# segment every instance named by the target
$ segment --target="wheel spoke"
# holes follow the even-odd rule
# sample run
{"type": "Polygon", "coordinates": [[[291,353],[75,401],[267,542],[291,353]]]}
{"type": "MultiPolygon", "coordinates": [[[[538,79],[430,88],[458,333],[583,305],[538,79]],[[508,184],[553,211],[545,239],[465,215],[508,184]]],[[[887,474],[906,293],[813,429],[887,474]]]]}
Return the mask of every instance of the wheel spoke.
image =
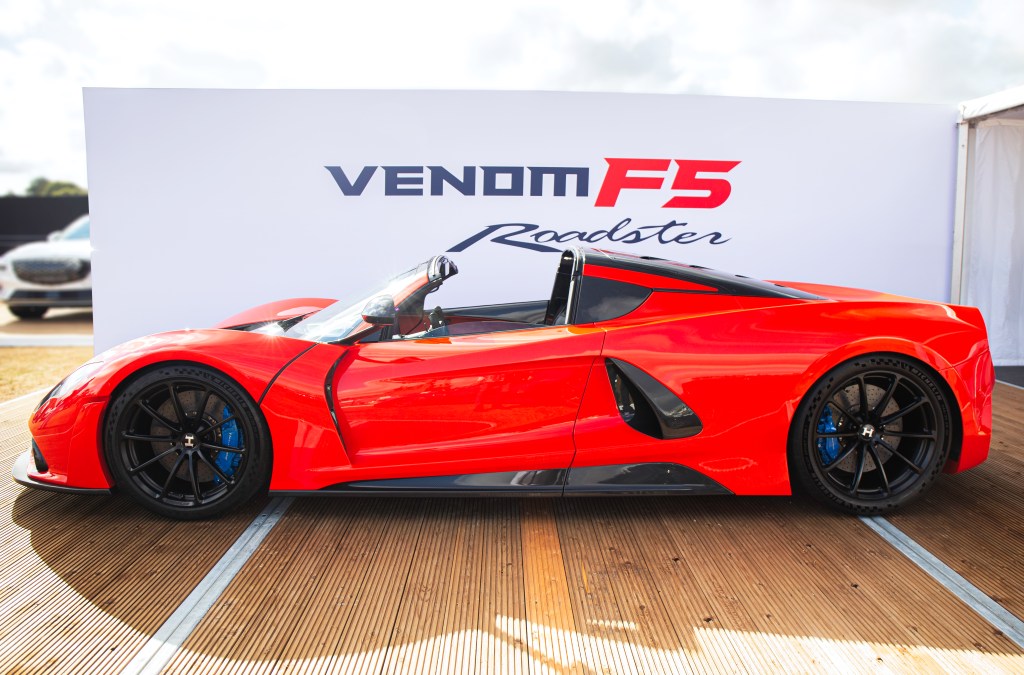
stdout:
{"type": "Polygon", "coordinates": [[[201,453],[199,453],[199,459],[211,469],[218,477],[222,481],[226,484],[230,485],[234,485],[234,480],[225,475],[217,466],[201,453]]]}
{"type": "MultiPolygon", "coordinates": [[[[197,432],[199,436],[203,436],[219,428],[223,425],[227,423],[236,419],[233,415],[205,429],[201,430],[197,432]]],[[[204,447],[208,444],[204,443],[204,447]]]]}
{"type": "Polygon", "coordinates": [[[179,450],[179,446],[175,446],[147,460],[141,464],[133,468],[129,469],[129,474],[135,474],[141,471],[147,467],[159,461],[170,454],[179,450]]]}
{"type": "Polygon", "coordinates": [[[185,419],[185,415],[182,408],[180,400],[178,398],[173,381],[167,384],[168,389],[174,410],[180,426],[184,429],[185,419]]]}
{"type": "Polygon", "coordinates": [[[170,435],[151,435],[137,434],[125,431],[126,432],[122,432],[122,438],[126,440],[146,442],[156,443],[163,442],[174,442],[175,437],[170,435]]]}
{"type": "Polygon", "coordinates": [[[884,436],[890,436],[898,438],[925,439],[935,440],[938,435],[934,432],[908,432],[884,430],[883,433],[884,436]]]}
{"type": "Polygon", "coordinates": [[[174,431],[181,432],[182,428],[156,411],[144,401],[139,400],[138,406],[151,417],[157,421],[162,425],[174,431]]]}
{"type": "Polygon", "coordinates": [[[177,472],[186,456],[185,452],[178,455],[172,468],[169,473],[167,478],[157,498],[159,500],[163,500],[177,472]]]}
{"type": "Polygon", "coordinates": [[[918,397],[914,402],[890,415],[880,420],[880,424],[884,426],[903,417],[926,403],[927,399],[923,397],[918,397]]]}
{"type": "Polygon", "coordinates": [[[842,415],[852,422],[857,422],[858,418],[856,417],[841,405],[837,403],[833,398],[827,405],[830,405],[842,415]]]}
{"type": "Polygon", "coordinates": [[[859,411],[863,419],[867,415],[869,411],[867,390],[866,387],[866,383],[863,375],[859,375],[857,378],[859,393],[859,411]]]}
{"type": "Polygon", "coordinates": [[[917,474],[919,475],[923,473],[923,469],[917,465],[900,452],[893,446],[881,439],[878,442],[881,446],[885,448],[895,456],[902,460],[906,464],[917,474]]]}
{"type": "Polygon", "coordinates": [[[890,489],[889,481],[882,462],[874,448],[872,443],[866,443],[866,449],[870,454],[875,465],[879,472],[883,487],[883,495],[888,496],[890,489]]]}
{"type": "Polygon", "coordinates": [[[876,415],[880,415],[885,409],[892,397],[899,381],[901,379],[899,375],[894,374],[892,380],[879,403],[877,404],[872,412],[876,415]]]}
{"type": "Polygon", "coordinates": [[[825,472],[829,472],[846,459],[859,447],[860,443],[859,441],[847,448],[831,462],[822,467],[825,472]]]}
{"type": "Polygon", "coordinates": [[[215,444],[204,442],[202,442],[202,448],[219,452],[224,452],[236,454],[245,454],[246,451],[244,446],[236,447],[232,447],[215,444]]]}
{"type": "Polygon", "coordinates": [[[208,403],[211,396],[212,392],[209,388],[205,388],[202,400],[196,414],[198,419],[202,420],[208,403]]]}
{"type": "Polygon", "coordinates": [[[189,466],[189,477],[195,499],[198,505],[202,503],[202,496],[198,481],[196,467],[195,454],[189,454],[188,464],[189,466]]]}
{"type": "Polygon", "coordinates": [[[857,432],[838,432],[834,433],[818,433],[815,437],[821,439],[838,438],[852,438],[858,436],[857,432]]]}
{"type": "Polygon", "coordinates": [[[850,489],[854,496],[858,493],[861,481],[863,476],[867,453],[862,450],[858,451],[858,458],[856,470],[851,483],[850,489]]]}

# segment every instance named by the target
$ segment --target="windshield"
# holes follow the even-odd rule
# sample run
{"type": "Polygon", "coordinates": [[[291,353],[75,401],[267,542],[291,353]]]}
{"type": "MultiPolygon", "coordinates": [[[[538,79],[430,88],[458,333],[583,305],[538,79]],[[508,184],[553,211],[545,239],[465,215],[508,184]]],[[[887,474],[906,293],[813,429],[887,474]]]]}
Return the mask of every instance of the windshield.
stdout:
{"type": "Polygon", "coordinates": [[[62,230],[59,239],[62,240],[88,240],[90,236],[90,221],[87,215],[75,221],[62,230]]]}
{"type": "Polygon", "coordinates": [[[312,315],[284,331],[285,336],[319,342],[336,342],[342,340],[367,325],[362,319],[362,311],[370,300],[381,295],[391,295],[397,306],[428,282],[428,261],[393,278],[385,285],[363,296],[355,302],[350,304],[345,301],[337,302],[312,315]]]}

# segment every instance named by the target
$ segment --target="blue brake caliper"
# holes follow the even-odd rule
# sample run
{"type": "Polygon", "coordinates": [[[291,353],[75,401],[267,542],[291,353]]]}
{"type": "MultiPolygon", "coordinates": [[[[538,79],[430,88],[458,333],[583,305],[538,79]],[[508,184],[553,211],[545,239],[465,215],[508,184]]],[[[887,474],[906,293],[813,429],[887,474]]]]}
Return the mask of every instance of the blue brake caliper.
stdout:
{"type": "MultiPolygon", "coordinates": [[[[237,469],[241,459],[241,454],[221,451],[214,456],[214,464],[225,476],[232,477],[237,469]]],[[[220,445],[231,448],[239,448],[241,439],[238,425],[235,420],[231,420],[221,425],[221,432],[220,445]]],[[[222,419],[229,419],[232,415],[229,408],[225,406],[222,412],[222,419]]],[[[218,485],[221,481],[219,477],[214,476],[214,483],[218,485]]]]}
{"type": "MultiPolygon", "coordinates": [[[[840,450],[840,443],[838,438],[819,438],[817,441],[817,449],[822,460],[825,464],[829,464],[838,457],[840,450]]],[[[826,405],[823,413],[819,419],[816,432],[826,434],[837,433],[837,428],[834,422],[830,405],[826,405]]]]}

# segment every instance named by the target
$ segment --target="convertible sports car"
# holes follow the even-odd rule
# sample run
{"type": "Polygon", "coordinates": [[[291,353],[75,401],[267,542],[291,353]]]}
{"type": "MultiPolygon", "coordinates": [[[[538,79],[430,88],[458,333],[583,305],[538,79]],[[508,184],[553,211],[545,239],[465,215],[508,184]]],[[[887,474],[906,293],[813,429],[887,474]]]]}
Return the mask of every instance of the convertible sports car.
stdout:
{"type": "Polygon", "coordinates": [[[560,255],[550,299],[474,307],[430,308],[427,296],[457,273],[454,263],[439,255],[354,303],[309,298],[282,301],[253,308],[210,329],[171,332],[137,339],[96,356],[47,393],[30,420],[32,447],[14,467],[16,481],[39,488],[86,493],[119,489],[160,514],[187,519],[217,515],[265,491],[299,494],[501,495],[694,494],[788,495],[794,486],[853,513],[882,513],[917,498],[943,472],[959,472],[983,462],[989,450],[994,375],[982,316],[974,309],[839,287],[765,282],[665,260],[589,249],[570,249],[560,255]]]}

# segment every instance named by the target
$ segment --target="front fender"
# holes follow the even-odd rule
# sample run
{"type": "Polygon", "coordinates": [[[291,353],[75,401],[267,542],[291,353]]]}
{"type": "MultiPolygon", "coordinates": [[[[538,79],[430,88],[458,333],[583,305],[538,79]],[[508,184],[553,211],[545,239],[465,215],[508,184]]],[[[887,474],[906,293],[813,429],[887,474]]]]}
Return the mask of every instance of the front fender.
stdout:
{"type": "Polygon", "coordinates": [[[136,339],[113,348],[95,357],[92,361],[102,361],[105,367],[81,390],[84,396],[109,397],[129,377],[146,368],[163,363],[179,361],[195,363],[219,370],[237,382],[255,400],[259,400],[269,382],[286,363],[311,346],[310,342],[291,338],[254,333],[213,329],[200,329],[169,332],[136,339]]]}
{"type": "Polygon", "coordinates": [[[147,369],[170,363],[194,363],[218,370],[236,382],[257,402],[273,379],[287,363],[311,347],[312,343],[295,339],[242,332],[206,329],[158,334],[130,341],[97,356],[91,362],[103,363],[100,370],[89,380],[78,385],[71,391],[47,398],[31,416],[29,426],[33,439],[38,443],[49,465],[49,473],[32,475],[34,479],[59,485],[87,488],[110,487],[111,482],[103,457],[102,437],[107,411],[119,388],[131,377],[147,369]]]}

